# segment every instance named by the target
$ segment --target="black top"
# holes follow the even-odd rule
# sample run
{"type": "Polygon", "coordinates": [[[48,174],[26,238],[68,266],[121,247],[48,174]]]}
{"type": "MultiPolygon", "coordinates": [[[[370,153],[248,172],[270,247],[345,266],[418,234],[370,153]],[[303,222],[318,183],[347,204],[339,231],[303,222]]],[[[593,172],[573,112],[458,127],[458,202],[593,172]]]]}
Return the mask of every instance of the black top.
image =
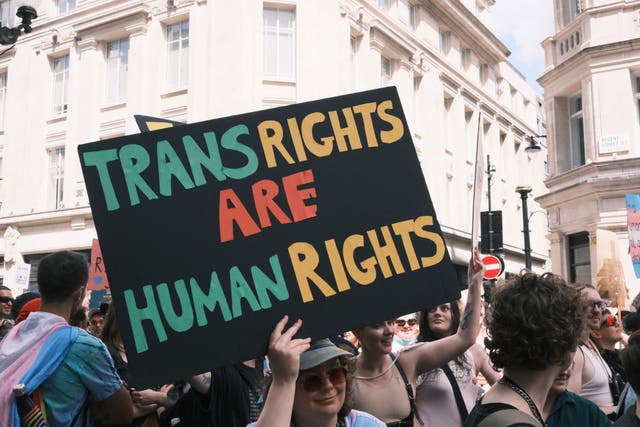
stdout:
{"type": "MultiPolygon", "coordinates": [[[[507,409],[518,409],[511,405],[502,403],[495,403],[481,404],[479,401],[475,406],[464,423],[464,427],[474,427],[476,426],[492,413],[507,409]]],[[[536,427],[534,424],[524,423],[515,423],[505,427],[536,427]]]]}

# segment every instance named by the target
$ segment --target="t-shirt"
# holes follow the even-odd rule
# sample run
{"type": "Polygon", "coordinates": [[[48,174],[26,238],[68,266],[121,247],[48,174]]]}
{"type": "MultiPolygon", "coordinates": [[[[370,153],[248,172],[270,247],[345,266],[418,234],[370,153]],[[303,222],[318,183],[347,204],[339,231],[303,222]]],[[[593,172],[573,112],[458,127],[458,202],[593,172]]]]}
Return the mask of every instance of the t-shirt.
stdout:
{"type": "Polygon", "coordinates": [[[88,425],[88,409],[87,400],[101,401],[107,399],[119,390],[122,384],[106,347],[99,339],[89,334],[85,330],[80,330],[77,340],[72,344],[67,355],[55,372],[41,384],[41,390],[45,403],[48,423],[51,427],[64,426],[77,426],[88,425]]]}
{"type": "Polygon", "coordinates": [[[629,407],[625,412],[619,419],[614,422],[613,427],[640,427],[640,419],[637,417],[635,409],[636,409],[634,404],[633,406],[629,407]]]}
{"type": "MultiPolygon", "coordinates": [[[[511,405],[502,403],[496,403],[480,404],[481,400],[473,409],[464,423],[464,427],[474,427],[476,426],[492,413],[507,409],[518,409],[511,405]]],[[[515,423],[505,427],[537,427],[535,424],[525,423],[515,423]]]]}
{"type": "Polygon", "coordinates": [[[609,418],[601,411],[599,407],[589,400],[568,391],[565,391],[558,396],[546,420],[547,427],[561,427],[573,425],[578,426],[601,427],[607,427],[611,425],[609,418]]]}
{"type": "MultiPolygon", "coordinates": [[[[381,421],[368,413],[356,410],[352,410],[349,414],[345,419],[346,427],[386,427],[386,425],[381,421]]],[[[257,423],[251,423],[246,427],[255,427],[257,423]]]]}

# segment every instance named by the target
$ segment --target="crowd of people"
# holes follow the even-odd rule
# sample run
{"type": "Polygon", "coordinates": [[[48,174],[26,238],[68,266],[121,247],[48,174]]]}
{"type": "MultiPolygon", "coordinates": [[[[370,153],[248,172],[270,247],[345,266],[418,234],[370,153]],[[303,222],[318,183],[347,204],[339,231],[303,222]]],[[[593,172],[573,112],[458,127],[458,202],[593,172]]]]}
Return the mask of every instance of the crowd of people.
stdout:
{"type": "Polygon", "coordinates": [[[610,308],[591,284],[568,283],[559,276],[525,271],[495,287],[490,304],[482,304],[483,267],[476,249],[468,267],[468,291],[466,303],[452,301],[346,332],[339,336],[313,340],[298,336],[303,320],[284,317],[273,328],[266,358],[244,361],[143,391],[131,387],[135,373],[130,371],[115,312],[108,301],[88,313],[83,304],[88,274],[87,260],[77,252],[57,252],[42,259],[38,271],[39,293],[25,293],[14,298],[10,289],[0,285],[0,426],[21,426],[21,418],[12,390],[18,384],[23,384],[50,426],[95,426],[336,427],[413,427],[424,426],[447,427],[640,426],[640,406],[636,404],[636,394],[640,389],[640,312],[610,308]]]}

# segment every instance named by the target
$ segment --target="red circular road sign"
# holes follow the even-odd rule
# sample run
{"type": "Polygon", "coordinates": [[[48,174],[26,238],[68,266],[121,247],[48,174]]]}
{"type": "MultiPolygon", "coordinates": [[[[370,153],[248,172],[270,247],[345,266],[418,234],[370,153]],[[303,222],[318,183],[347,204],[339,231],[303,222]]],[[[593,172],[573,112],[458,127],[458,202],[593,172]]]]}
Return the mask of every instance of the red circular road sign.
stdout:
{"type": "Polygon", "coordinates": [[[485,267],[485,272],[483,278],[488,280],[496,278],[502,274],[504,270],[504,262],[502,258],[492,255],[487,255],[482,258],[482,262],[485,267]]]}

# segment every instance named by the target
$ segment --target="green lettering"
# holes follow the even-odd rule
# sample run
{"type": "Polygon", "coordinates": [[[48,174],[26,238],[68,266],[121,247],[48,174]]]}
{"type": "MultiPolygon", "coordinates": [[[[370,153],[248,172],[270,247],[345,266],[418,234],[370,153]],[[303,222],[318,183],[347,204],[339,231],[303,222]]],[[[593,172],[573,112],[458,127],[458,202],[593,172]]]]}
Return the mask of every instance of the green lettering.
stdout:
{"type": "Polygon", "coordinates": [[[178,316],[175,311],[169,291],[169,287],[166,283],[162,283],[157,286],[158,297],[162,311],[169,326],[176,332],[184,332],[188,330],[193,326],[194,316],[189,293],[187,291],[185,281],[181,279],[174,282],[174,288],[180,302],[180,309],[181,315],[178,316]]]}
{"type": "Polygon", "coordinates": [[[117,210],[119,207],[119,203],[112,184],[107,164],[109,162],[118,159],[118,157],[116,149],[111,149],[105,150],[84,153],[83,156],[85,166],[89,167],[94,166],[96,167],[102,188],[108,211],[117,210]]]}
{"type": "Polygon", "coordinates": [[[119,154],[122,167],[130,199],[132,206],[140,203],[137,190],[140,190],[149,200],[159,198],[149,186],[140,174],[150,165],[150,159],[148,153],[142,146],[135,144],[129,144],[121,148],[119,154]]]}
{"type": "Polygon", "coordinates": [[[233,317],[236,318],[242,315],[241,299],[246,299],[253,311],[261,310],[261,307],[243,275],[238,267],[233,266],[230,271],[231,296],[233,317]]]}
{"type": "Polygon", "coordinates": [[[264,273],[261,269],[256,266],[251,266],[251,275],[262,309],[272,308],[271,300],[267,294],[267,290],[280,301],[283,301],[289,299],[289,294],[279,261],[278,254],[270,256],[269,261],[274,276],[273,280],[264,273]]]}
{"type": "Polygon", "coordinates": [[[190,165],[195,185],[200,186],[204,185],[206,182],[203,171],[203,167],[210,171],[218,181],[223,181],[227,178],[223,171],[223,167],[216,136],[214,132],[205,132],[204,135],[207,147],[208,155],[205,154],[192,137],[188,135],[184,136],[182,140],[190,165]]]}
{"type": "Polygon", "coordinates": [[[257,170],[259,162],[255,151],[248,146],[243,144],[238,141],[238,136],[243,135],[250,135],[246,125],[240,124],[229,129],[222,135],[221,142],[222,147],[244,154],[247,158],[247,162],[245,166],[238,168],[223,168],[225,175],[233,179],[243,179],[253,174],[257,170]]]}
{"type": "Polygon", "coordinates": [[[159,181],[159,191],[162,196],[172,196],[171,180],[174,175],[176,178],[185,189],[190,189],[194,188],[194,184],[180,159],[175,151],[168,141],[164,140],[158,142],[157,147],[157,154],[159,181]]]}
{"type": "Polygon", "coordinates": [[[152,285],[144,285],[143,291],[146,301],[146,308],[140,308],[137,306],[133,290],[129,289],[124,291],[125,304],[128,312],[132,331],[137,353],[141,353],[148,350],[148,343],[142,325],[142,320],[151,320],[159,342],[163,342],[167,340],[167,335],[159,313],[155,299],[152,285]]]}
{"type": "Polygon", "coordinates": [[[216,272],[211,273],[209,292],[205,295],[194,277],[190,279],[190,285],[197,325],[204,326],[209,324],[204,310],[205,306],[209,312],[213,312],[218,304],[224,320],[228,321],[232,319],[231,312],[216,272]]]}

